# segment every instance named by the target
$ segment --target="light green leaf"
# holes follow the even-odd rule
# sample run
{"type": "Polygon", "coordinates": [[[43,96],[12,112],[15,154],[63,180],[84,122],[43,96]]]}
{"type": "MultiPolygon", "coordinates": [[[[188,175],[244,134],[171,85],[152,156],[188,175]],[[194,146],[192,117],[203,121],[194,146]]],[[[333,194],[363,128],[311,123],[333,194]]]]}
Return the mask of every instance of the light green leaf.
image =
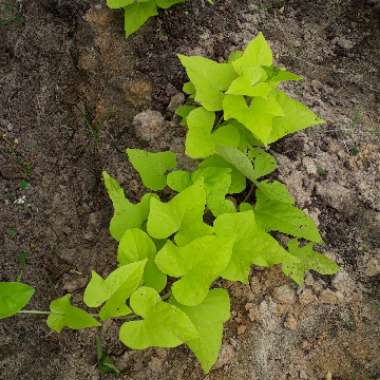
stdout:
{"type": "Polygon", "coordinates": [[[6,318],[12,316],[16,314],[21,310],[28,304],[34,293],[34,288],[26,284],[18,282],[0,282],[0,319],[6,318]]]}
{"type": "Polygon", "coordinates": [[[148,259],[145,268],[143,281],[145,285],[154,288],[159,292],[165,288],[166,284],[166,275],[165,275],[159,271],[154,261],[156,253],[156,247],[152,239],[143,231],[139,229],[130,229],[125,232],[118,247],[117,259],[118,258],[119,265],[125,265],[145,259],[148,259]]]}
{"type": "Polygon", "coordinates": [[[227,168],[231,169],[231,183],[230,187],[228,191],[229,194],[240,193],[246,188],[246,177],[238,170],[231,164],[224,160],[220,155],[214,155],[204,160],[199,164],[198,169],[209,167],[214,167],[227,168]]]}
{"type": "Polygon", "coordinates": [[[254,97],[249,107],[244,97],[245,96],[226,95],[223,102],[224,116],[226,120],[231,118],[235,119],[242,124],[253,133],[255,137],[265,145],[270,143],[273,121],[275,117],[284,116],[284,111],[278,101],[277,102],[276,92],[273,92],[265,98],[261,97],[254,97]]]}
{"type": "Polygon", "coordinates": [[[175,239],[178,245],[183,245],[190,241],[196,237],[206,235],[210,233],[211,227],[207,225],[203,222],[203,215],[206,202],[206,193],[202,182],[198,181],[177,195],[167,203],[152,198],[147,226],[147,230],[150,236],[156,239],[165,239],[177,232],[175,239]]]}
{"type": "Polygon", "coordinates": [[[303,238],[318,243],[323,242],[317,228],[312,218],[307,215],[302,211],[294,206],[294,200],[287,190],[285,186],[276,181],[272,182],[266,181],[262,181],[256,191],[256,196],[257,202],[255,208],[255,213],[258,224],[268,231],[279,231],[299,238],[303,238]]]}
{"type": "Polygon", "coordinates": [[[253,182],[255,182],[256,178],[256,174],[251,161],[245,154],[238,149],[224,146],[217,146],[217,154],[221,156],[224,160],[230,164],[242,174],[253,182]]]}
{"type": "Polygon", "coordinates": [[[191,185],[191,180],[190,173],[186,171],[182,170],[178,170],[172,172],[168,174],[167,179],[167,183],[169,187],[173,190],[177,192],[181,192],[182,191],[191,185]]]}
{"type": "Polygon", "coordinates": [[[94,271],[92,271],[92,277],[85,290],[84,295],[84,303],[90,307],[99,307],[105,302],[109,300],[122,288],[125,296],[124,303],[129,296],[141,282],[144,269],[147,259],[121,266],[112,272],[104,279],[94,271]],[[130,289],[128,295],[127,288],[130,289]]]}
{"type": "Polygon", "coordinates": [[[236,72],[241,75],[243,74],[244,70],[252,66],[271,66],[273,58],[271,49],[264,37],[262,33],[259,33],[247,46],[244,51],[242,56],[240,58],[233,61],[232,64],[236,72]]]}
{"type": "Polygon", "coordinates": [[[232,95],[242,95],[254,97],[255,96],[261,96],[266,97],[273,89],[269,84],[264,82],[268,78],[266,71],[262,67],[258,66],[251,66],[245,69],[244,68],[242,75],[233,81],[230,86],[226,93],[232,95]]]}
{"type": "Polygon", "coordinates": [[[187,0],[155,0],[158,7],[160,8],[167,9],[177,4],[183,3],[187,0]]]}
{"type": "Polygon", "coordinates": [[[297,261],[282,248],[273,237],[257,226],[253,211],[247,211],[231,214],[224,214],[220,216],[215,220],[214,225],[215,231],[217,235],[226,237],[230,236],[235,238],[231,259],[226,269],[222,274],[223,278],[233,281],[240,281],[243,283],[248,283],[248,278],[252,264],[265,267],[271,266],[276,264],[297,261]]]}
{"type": "Polygon", "coordinates": [[[321,119],[320,119],[310,110],[306,106],[295,100],[290,98],[284,93],[280,91],[277,91],[276,98],[277,103],[279,104],[284,112],[284,116],[274,118],[273,120],[271,132],[270,136],[268,140],[268,144],[272,143],[287,135],[307,128],[313,126],[320,125],[326,123],[321,119]]]}
{"type": "Polygon", "coordinates": [[[288,249],[290,254],[299,259],[299,261],[294,263],[289,263],[283,264],[282,269],[285,275],[286,275],[293,279],[298,285],[303,286],[305,273],[310,270],[313,270],[324,275],[330,275],[334,274],[340,270],[339,266],[334,261],[323,255],[313,250],[313,244],[310,243],[300,248],[298,241],[294,239],[288,242],[288,249]]]}
{"type": "Polygon", "coordinates": [[[134,3],[136,1],[134,0],[107,0],[107,6],[112,9],[123,8],[134,3]]]}
{"type": "Polygon", "coordinates": [[[213,281],[224,271],[228,264],[231,257],[234,238],[211,235],[202,237],[194,240],[182,247],[175,246],[169,239],[156,256],[156,264],[162,272],[174,277],[182,277],[172,285],[172,293],[176,300],[183,305],[192,306],[199,304],[204,300],[213,281]]]}
{"type": "Polygon", "coordinates": [[[302,77],[291,72],[286,70],[287,69],[276,67],[277,66],[272,66],[271,67],[267,67],[263,68],[265,69],[267,73],[269,78],[269,82],[272,86],[274,88],[278,86],[282,81],[298,81],[303,79],[302,77]]]}
{"type": "Polygon", "coordinates": [[[273,172],[277,168],[277,164],[275,159],[272,155],[265,151],[259,148],[251,148],[248,153],[248,156],[253,159],[254,171],[254,175],[256,179],[267,175],[273,172]]]}
{"type": "Polygon", "coordinates": [[[223,97],[223,91],[227,90],[231,83],[237,76],[231,64],[225,63],[218,63],[206,58],[199,56],[188,57],[180,54],[178,57],[185,68],[188,76],[196,89],[195,100],[201,104],[207,111],[217,111],[222,109],[223,97]]]}
{"type": "Polygon", "coordinates": [[[133,349],[144,349],[150,347],[175,347],[187,341],[195,339],[200,335],[188,316],[178,308],[160,300],[159,294],[152,288],[141,287],[131,297],[131,306],[135,313],[143,317],[144,319],[124,323],[120,328],[119,337],[122,342],[127,346],[133,349]]]}
{"type": "MultiPolygon", "coordinates": [[[[217,128],[213,133],[212,136],[213,141],[215,145],[223,145],[233,147],[238,147],[240,143],[240,134],[234,123],[226,123],[217,128]]],[[[214,151],[215,153],[215,149],[214,147],[214,151]]]]}
{"type": "Polygon", "coordinates": [[[118,241],[120,240],[126,230],[130,228],[140,228],[146,220],[148,216],[150,200],[152,194],[145,194],[139,204],[132,204],[125,196],[124,191],[120,186],[117,181],[104,171],[103,172],[103,179],[108,194],[113,204],[114,210],[114,214],[110,223],[110,232],[112,237],[118,241]]]}
{"type": "Polygon", "coordinates": [[[141,261],[129,264],[121,267],[117,269],[118,273],[122,274],[121,278],[114,276],[109,282],[109,286],[113,289],[112,294],[110,297],[100,310],[99,315],[103,321],[107,319],[126,315],[130,313],[130,308],[126,305],[126,301],[132,293],[142,282],[145,267],[147,261],[146,259],[141,261]],[[119,279],[121,281],[114,281],[119,279]]]}
{"type": "Polygon", "coordinates": [[[124,27],[127,37],[135,32],[144,25],[149,18],[158,14],[157,8],[156,4],[154,0],[139,2],[138,3],[134,2],[124,8],[124,27]]]}
{"type": "Polygon", "coordinates": [[[187,118],[188,132],[186,138],[186,155],[192,158],[203,158],[212,155],[216,149],[212,138],[211,132],[213,128],[215,120],[215,113],[208,111],[203,107],[199,107],[189,113],[187,118]]]}
{"type": "Polygon", "coordinates": [[[197,108],[196,106],[189,105],[185,104],[185,105],[180,106],[175,110],[175,114],[179,116],[181,118],[180,125],[186,127],[187,125],[187,118],[191,111],[197,108]]]}
{"type": "Polygon", "coordinates": [[[213,128],[215,120],[215,113],[208,111],[202,107],[200,107],[190,112],[187,118],[188,131],[186,139],[186,154],[192,158],[205,158],[215,153],[216,145],[223,145],[237,147],[240,142],[240,135],[238,130],[232,123],[230,124],[222,125],[213,132],[213,128]]]}
{"type": "Polygon", "coordinates": [[[97,327],[101,325],[99,322],[88,313],[81,309],[77,307],[71,305],[71,294],[67,294],[62,297],[52,301],[50,304],[50,309],[51,313],[47,319],[47,323],[50,329],[57,332],[61,332],[65,327],[76,330],[93,327],[97,327]]]}
{"type": "Polygon", "coordinates": [[[239,210],[240,212],[249,211],[253,210],[253,205],[247,202],[243,202],[239,204],[239,210]]]}
{"type": "Polygon", "coordinates": [[[194,86],[191,82],[192,81],[189,81],[184,84],[182,89],[184,93],[188,94],[189,95],[195,95],[196,90],[194,86]]]}
{"type": "Polygon", "coordinates": [[[138,172],[143,182],[144,186],[155,191],[162,190],[166,185],[166,172],[176,167],[176,157],[175,153],[169,151],[153,153],[138,149],[127,149],[127,152],[129,160],[133,166],[138,172]]]}
{"type": "Polygon", "coordinates": [[[187,341],[186,344],[193,352],[201,364],[203,371],[207,374],[218,358],[222,342],[223,332],[223,323],[230,319],[230,303],[228,293],[225,289],[211,289],[202,303],[196,306],[190,307],[173,302],[177,307],[184,311],[191,320],[199,333],[199,338],[187,341]]]}
{"type": "Polygon", "coordinates": [[[204,185],[206,190],[207,205],[215,217],[216,216],[224,213],[235,212],[235,207],[232,201],[225,199],[231,184],[231,168],[213,167],[207,167],[205,168],[196,170],[192,176],[194,182],[202,177],[204,181],[204,185]]]}

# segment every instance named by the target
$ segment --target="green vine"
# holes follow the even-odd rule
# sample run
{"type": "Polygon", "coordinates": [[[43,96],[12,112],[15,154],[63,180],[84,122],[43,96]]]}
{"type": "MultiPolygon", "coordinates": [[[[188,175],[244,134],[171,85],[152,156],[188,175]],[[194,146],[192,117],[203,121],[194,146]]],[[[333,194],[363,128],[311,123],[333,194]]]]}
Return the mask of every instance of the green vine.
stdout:
{"type": "Polygon", "coordinates": [[[58,333],[64,328],[78,329],[97,327],[110,318],[124,319],[118,337],[127,347],[140,350],[150,347],[175,347],[185,343],[196,356],[205,372],[211,369],[218,357],[222,341],[223,325],[230,317],[230,302],[227,290],[213,287],[217,278],[248,283],[251,265],[266,267],[281,265],[283,273],[302,286],[305,272],[311,269],[324,274],[333,274],[339,270],[336,263],[313,250],[313,243],[321,243],[322,239],[312,219],[295,206],[295,200],[281,182],[264,178],[276,170],[277,165],[273,156],[266,150],[269,144],[288,134],[323,122],[302,104],[286,95],[279,87],[283,80],[301,80],[299,76],[273,65],[271,49],[260,33],[243,51],[232,54],[227,62],[220,63],[201,57],[178,56],[191,80],[183,87],[188,96],[188,103],[176,110],[187,130],[185,146],[188,157],[199,160],[196,169],[192,172],[176,168],[176,155],[171,152],[148,152],[137,149],[127,149],[129,160],[140,176],[144,185],[153,191],[161,191],[167,186],[177,193],[167,202],[161,201],[158,193],[146,193],[137,205],[130,202],[115,179],[104,171],[103,176],[104,183],[114,208],[114,215],[110,224],[110,234],[118,242],[117,255],[118,267],[105,278],[93,271],[83,297],[85,306],[98,310],[93,315],[71,304],[71,295],[67,294],[51,302],[49,312],[22,309],[31,299],[34,289],[28,285],[17,282],[0,283],[0,319],[20,313],[48,314],[47,325],[58,333]],[[271,234],[273,230],[294,237],[285,249],[271,234]]]}

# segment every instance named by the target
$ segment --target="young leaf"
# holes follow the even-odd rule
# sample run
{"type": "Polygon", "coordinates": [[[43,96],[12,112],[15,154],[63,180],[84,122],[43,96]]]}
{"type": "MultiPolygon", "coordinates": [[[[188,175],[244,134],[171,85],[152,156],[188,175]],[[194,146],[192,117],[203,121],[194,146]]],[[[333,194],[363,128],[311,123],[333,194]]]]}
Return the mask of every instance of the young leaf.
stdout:
{"type": "Polygon", "coordinates": [[[217,360],[222,342],[223,332],[223,323],[227,321],[230,317],[230,303],[228,293],[225,289],[211,289],[202,303],[196,306],[190,307],[179,304],[174,301],[174,305],[184,311],[191,320],[199,333],[199,338],[187,341],[186,344],[192,351],[199,361],[204,372],[208,373],[211,368],[217,360]]]}
{"type": "Polygon", "coordinates": [[[18,282],[0,282],[0,319],[6,318],[12,316],[16,314],[21,310],[28,304],[34,293],[34,288],[26,284],[18,282]]]}
{"type": "Polygon", "coordinates": [[[189,113],[187,119],[188,131],[185,144],[186,148],[186,154],[192,158],[205,158],[215,153],[216,145],[224,145],[236,147],[240,144],[240,136],[238,131],[232,123],[220,127],[213,132],[212,131],[215,120],[215,113],[207,111],[204,107],[199,107],[189,113]]]}
{"type": "Polygon", "coordinates": [[[224,96],[223,91],[227,90],[231,83],[237,76],[231,64],[225,63],[218,63],[206,58],[199,56],[188,57],[180,54],[178,57],[185,68],[188,76],[196,91],[195,96],[195,100],[203,106],[207,111],[218,111],[222,109],[223,97],[224,96]]]}
{"type": "Polygon", "coordinates": [[[213,235],[202,237],[194,240],[182,247],[178,247],[168,240],[164,246],[158,253],[155,260],[157,265],[162,272],[174,277],[182,277],[172,285],[172,293],[176,300],[183,305],[192,306],[200,304],[206,297],[210,286],[215,279],[223,272],[229,263],[232,252],[232,246],[234,241],[234,237],[221,237],[213,235]]]}
{"type": "Polygon", "coordinates": [[[138,172],[143,182],[144,186],[155,191],[162,190],[166,185],[166,172],[176,167],[176,157],[175,153],[169,151],[153,153],[138,149],[127,149],[128,156],[129,160],[133,166],[138,172]]]}
{"type": "Polygon", "coordinates": [[[223,278],[233,281],[239,281],[243,283],[248,283],[248,279],[250,268],[252,264],[265,267],[281,263],[293,262],[297,262],[292,256],[287,253],[273,237],[257,226],[253,211],[247,211],[231,214],[225,214],[220,216],[215,220],[214,225],[215,231],[218,236],[235,237],[231,259],[226,269],[222,274],[223,278]]]}
{"type": "Polygon", "coordinates": [[[145,285],[154,288],[159,292],[165,288],[166,284],[166,275],[165,275],[159,271],[154,261],[156,253],[156,246],[148,234],[139,229],[129,229],[124,234],[119,244],[117,256],[119,265],[125,265],[145,259],[148,259],[145,268],[143,281],[145,285]]]}
{"type": "Polygon", "coordinates": [[[191,185],[191,180],[190,173],[186,171],[182,170],[178,170],[172,172],[168,174],[167,179],[167,183],[169,187],[173,190],[177,192],[181,192],[182,191],[191,185]]]}
{"type": "Polygon", "coordinates": [[[339,266],[334,261],[323,255],[313,250],[313,244],[311,243],[299,248],[299,242],[295,239],[288,242],[288,249],[290,254],[299,259],[298,262],[290,263],[292,262],[282,264],[283,273],[293,279],[298,285],[303,286],[305,273],[310,270],[313,270],[324,275],[330,275],[334,274],[340,270],[339,266]]]}
{"type": "Polygon", "coordinates": [[[287,135],[312,126],[324,124],[323,120],[318,118],[314,113],[301,103],[289,97],[284,93],[280,91],[277,91],[276,100],[284,112],[284,116],[273,118],[271,133],[267,144],[272,143],[287,135]]]}
{"type": "Polygon", "coordinates": [[[252,132],[257,139],[261,141],[264,145],[268,145],[271,141],[271,135],[273,127],[273,119],[276,117],[284,116],[284,112],[276,97],[276,92],[273,92],[265,98],[261,97],[254,97],[250,105],[248,105],[244,97],[239,95],[226,95],[223,102],[224,118],[226,119],[234,118],[252,132]]]}
{"type": "Polygon", "coordinates": [[[238,149],[224,146],[217,146],[217,154],[222,157],[225,161],[231,165],[243,175],[247,178],[254,182],[255,182],[256,178],[256,173],[253,167],[251,160],[242,152],[238,149]]]}
{"type": "Polygon", "coordinates": [[[256,179],[267,175],[273,172],[277,167],[276,161],[272,155],[263,150],[259,148],[251,148],[248,153],[248,156],[254,160],[254,175],[256,179]]]}
{"type": "Polygon", "coordinates": [[[57,332],[61,332],[65,327],[76,330],[87,328],[100,326],[100,323],[89,314],[83,310],[77,307],[71,305],[70,301],[71,299],[71,294],[67,294],[62,297],[52,301],[50,304],[50,309],[51,313],[47,319],[47,323],[50,329],[57,332]]]}
{"type": "Polygon", "coordinates": [[[186,155],[192,158],[203,158],[211,155],[214,153],[215,149],[214,143],[211,134],[215,120],[215,113],[208,111],[203,107],[199,107],[189,113],[187,119],[188,131],[186,139],[186,155]]]}
{"type": "Polygon", "coordinates": [[[130,304],[135,313],[143,317],[143,319],[124,323],[120,328],[119,337],[122,342],[127,346],[133,349],[144,349],[150,347],[175,347],[187,341],[198,338],[198,332],[188,316],[185,313],[175,306],[162,301],[158,293],[154,289],[146,287],[141,287],[132,294],[130,304]]]}
{"type": "Polygon", "coordinates": [[[207,167],[205,168],[196,170],[192,175],[192,179],[194,182],[201,178],[203,178],[205,189],[206,191],[207,205],[215,217],[216,216],[225,213],[236,212],[235,207],[232,201],[225,199],[231,184],[231,168],[211,167],[207,167]]]}
{"type": "Polygon", "coordinates": [[[197,237],[209,234],[211,228],[203,222],[203,214],[206,202],[206,193],[202,181],[198,181],[180,193],[176,195],[173,199],[166,203],[160,201],[152,198],[147,225],[147,231],[149,235],[156,239],[165,239],[177,232],[175,239],[178,245],[183,245],[197,237]]]}
{"type": "Polygon", "coordinates": [[[264,37],[262,33],[259,33],[247,46],[244,51],[242,56],[240,58],[233,61],[232,64],[235,70],[238,74],[242,75],[244,70],[250,67],[255,66],[271,66],[273,58],[271,49],[264,37]]]}
{"type": "Polygon", "coordinates": [[[261,96],[265,97],[272,91],[272,87],[268,84],[263,82],[268,78],[267,73],[262,67],[258,66],[251,66],[243,70],[242,75],[233,81],[230,86],[226,93],[232,95],[257,96],[261,96]]]}
{"type": "Polygon", "coordinates": [[[84,292],[84,301],[87,306],[92,307],[98,307],[105,303],[101,309],[99,315],[102,320],[126,315],[130,313],[130,308],[126,305],[126,301],[135,289],[141,284],[147,259],[121,266],[110,274],[105,280],[94,271],[92,273],[92,277],[84,292]]]}
{"type": "Polygon", "coordinates": [[[103,179],[108,194],[113,204],[114,210],[114,215],[111,220],[110,225],[110,231],[111,235],[115,240],[119,241],[127,229],[132,228],[140,228],[147,218],[148,217],[151,194],[145,194],[139,204],[133,204],[126,198],[123,190],[115,179],[110,176],[107,172],[103,171],[103,179]]]}
{"type": "Polygon", "coordinates": [[[257,202],[255,208],[255,213],[258,224],[268,231],[279,231],[299,238],[303,238],[318,243],[323,242],[317,228],[312,218],[306,215],[305,213],[294,206],[294,199],[288,192],[285,186],[277,181],[272,182],[264,181],[259,184],[256,194],[257,202]]]}
{"type": "Polygon", "coordinates": [[[229,194],[240,193],[246,188],[246,177],[238,170],[231,164],[218,155],[213,155],[203,161],[199,164],[198,169],[202,169],[208,167],[227,168],[231,170],[231,183],[230,187],[228,191],[229,194]]]}
{"type": "Polygon", "coordinates": [[[149,1],[138,2],[134,2],[124,8],[124,27],[127,37],[136,32],[139,28],[143,26],[149,18],[158,14],[157,8],[156,4],[154,0],[147,0],[149,1]]]}

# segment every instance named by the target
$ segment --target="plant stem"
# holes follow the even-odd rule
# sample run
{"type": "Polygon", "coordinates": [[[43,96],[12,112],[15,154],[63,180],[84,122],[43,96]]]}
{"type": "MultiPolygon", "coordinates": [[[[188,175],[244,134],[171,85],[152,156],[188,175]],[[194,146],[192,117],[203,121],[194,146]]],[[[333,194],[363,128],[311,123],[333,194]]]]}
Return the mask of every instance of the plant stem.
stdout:
{"type": "Polygon", "coordinates": [[[48,315],[52,313],[49,311],[32,310],[22,310],[17,313],[22,314],[27,314],[44,315],[48,315]]]}

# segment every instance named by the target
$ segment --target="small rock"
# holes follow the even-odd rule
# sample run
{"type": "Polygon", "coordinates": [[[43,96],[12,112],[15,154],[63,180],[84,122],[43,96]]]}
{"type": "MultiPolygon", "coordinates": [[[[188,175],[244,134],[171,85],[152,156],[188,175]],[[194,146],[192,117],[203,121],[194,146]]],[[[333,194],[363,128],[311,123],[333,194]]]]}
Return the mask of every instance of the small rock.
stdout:
{"type": "Polygon", "coordinates": [[[250,303],[247,303],[245,306],[245,308],[248,312],[248,317],[251,322],[253,322],[255,321],[257,317],[254,308],[254,304],[250,303]]]}
{"type": "Polygon", "coordinates": [[[272,294],[275,301],[282,304],[294,304],[296,301],[296,294],[294,290],[289,286],[288,285],[284,285],[279,287],[275,288],[272,294]]]}
{"type": "Polygon", "coordinates": [[[293,331],[297,330],[298,326],[298,322],[296,318],[292,315],[290,313],[287,318],[285,322],[284,321],[284,326],[288,329],[293,331]]]}
{"type": "Polygon", "coordinates": [[[343,38],[340,38],[336,39],[336,44],[340,47],[345,50],[350,50],[354,47],[355,43],[347,39],[343,38]]]}
{"type": "Polygon", "coordinates": [[[338,292],[333,292],[333,291],[329,289],[325,289],[321,292],[320,299],[321,303],[328,304],[338,304],[343,298],[343,297],[342,293],[338,292]]]}
{"type": "Polygon", "coordinates": [[[157,373],[162,371],[163,361],[160,359],[156,357],[153,357],[150,361],[148,365],[149,365],[149,368],[153,371],[151,372],[157,373]]]}
{"type": "Polygon", "coordinates": [[[309,379],[308,378],[308,377],[305,371],[304,370],[300,370],[299,374],[300,378],[300,379],[305,380],[309,379]]]}
{"type": "Polygon", "coordinates": [[[223,344],[219,357],[213,369],[217,369],[221,368],[227,364],[231,362],[235,355],[235,352],[233,346],[229,344],[223,344]]]}
{"type": "Polygon", "coordinates": [[[377,257],[373,257],[369,259],[367,263],[366,268],[365,274],[370,277],[376,276],[380,274],[380,261],[377,257]]]}
{"type": "Polygon", "coordinates": [[[316,298],[314,294],[311,289],[304,289],[299,297],[300,303],[303,305],[308,305],[316,302],[316,298]]]}
{"type": "Polygon", "coordinates": [[[136,115],[133,120],[133,125],[135,129],[136,136],[143,141],[149,143],[155,142],[158,137],[162,134],[165,128],[165,121],[161,113],[157,111],[147,110],[136,115]]]}
{"type": "Polygon", "coordinates": [[[342,186],[335,182],[327,182],[322,186],[319,184],[316,189],[317,194],[324,200],[326,204],[335,209],[339,211],[345,211],[351,213],[355,210],[355,193],[352,191],[342,186]]]}
{"type": "Polygon", "coordinates": [[[317,169],[313,159],[309,157],[304,157],[302,161],[304,167],[305,167],[307,174],[312,175],[317,174],[317,169]]]}
{"type": "Polygon", "coordinates": [[[168,109],[169,111],[173,112],[180,106],[185,102],[185,97],[183,93],[181,92],[180,92],[171,97],[170,104],[169,102],[168,109]]]}
{"type": "Polygon", "coordinates": [[[243,325],[239,325],[237,329],[237,334],[240,335],[244,334],[246,332],[247,328],[247,326],[242,324],[243,325]]]}
{"type": "Polygon", "coordinates": [[[79,277],[81,278],[72,279],[65,282],[64,281],[63,288],[63,289],[69,292],[73,292],[77,290],[81,289],[85,287],[87,283],[87,278],[83,277],[79,277]]]}

